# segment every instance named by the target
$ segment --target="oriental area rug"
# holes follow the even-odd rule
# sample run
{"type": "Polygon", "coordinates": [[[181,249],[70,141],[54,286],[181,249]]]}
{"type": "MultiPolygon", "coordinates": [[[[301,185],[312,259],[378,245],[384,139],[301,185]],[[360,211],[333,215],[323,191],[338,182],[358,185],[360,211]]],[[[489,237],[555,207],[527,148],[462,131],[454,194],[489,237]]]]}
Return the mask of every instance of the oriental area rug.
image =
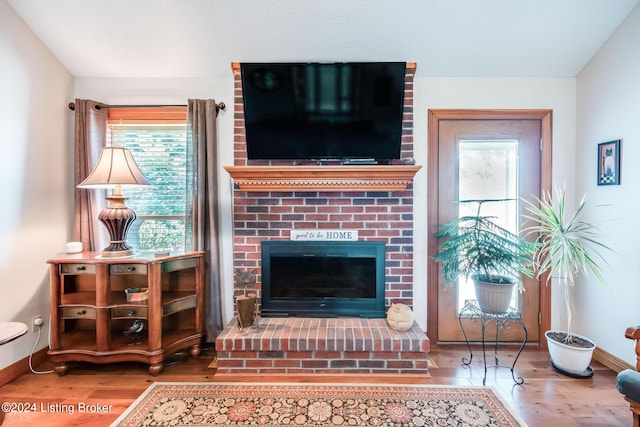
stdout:
{"type": "Polygon", "coordinates": [[[230,425],[271,426],[483,426],[501,427],[526,425],[490,387],[419,385],[321,384],[263,383],[169,383],[155,382],[111,425],[120,427],[129,426],[226,426],[230,425]]]}

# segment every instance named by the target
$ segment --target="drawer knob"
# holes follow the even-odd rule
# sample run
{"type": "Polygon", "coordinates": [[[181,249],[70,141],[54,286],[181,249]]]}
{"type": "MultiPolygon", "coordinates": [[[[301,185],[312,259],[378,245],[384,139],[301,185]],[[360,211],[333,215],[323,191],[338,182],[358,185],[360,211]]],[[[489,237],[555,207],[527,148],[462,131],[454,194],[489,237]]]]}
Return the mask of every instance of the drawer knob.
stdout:
{"type": "Polygon", "coordinates": [[[76,315],[81,316],[86,314],[86,310],[81,310],[76,313],[78,314],[76,315]]]}
{"type": "Polygon", "coordinates": [[[76,271],[78,271],[78,272],[86,270],[86,266],[78,266],[77,268],[76,266],[76,271]]]}
{"type": "Polygon", "coordinates": [[[127,266],[126,271],[130,272],[135,271],[135,267],[128,267],[127,266]]]}
{"type": "Polygon", "coordinates": [[[135,311],[132,310],[128,312],[127,315],[129,317],[131,317],[135,315],[135,311]]]}

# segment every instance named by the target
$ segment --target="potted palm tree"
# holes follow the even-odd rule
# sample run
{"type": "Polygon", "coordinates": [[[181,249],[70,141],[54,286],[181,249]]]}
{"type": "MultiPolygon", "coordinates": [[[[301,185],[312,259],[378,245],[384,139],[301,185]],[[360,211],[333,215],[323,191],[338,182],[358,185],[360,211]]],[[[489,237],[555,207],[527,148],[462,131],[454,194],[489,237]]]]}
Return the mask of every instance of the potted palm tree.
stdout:
{"type": "Polygon", "coordinates": [[[484,203],[490,202],[505,201],[501,200],[466,200],[459,203],[477,203],[476,215],[467,215],[439,225],[435,237],[442,240],[439,252],[431,258],[441,264],[441,272],[446,284],[457,283],[460,277],[471,278],[475,288],[477,301],[481,310],[487,313],[503,313],[507,311],[512,297],[513,290],[516,285],[522,290],[522,273],[532,278],[536,244],[506,229],[495,222],[495,217],[481,215],[480,211],[484,203]]]}
{"type": "Polygon", "coordinates": [[[538,277],[548,271],[547,282],[554,276],[563,287],[567,314],[567,331],[551,330],[545,333],[553,366],[560,372],[576,377],[588,377],[593,375],[589,365],[596,344],[588,338],[574,333],[572,329],[572,317],[570,295],[570,289],[574,286],[576,276],[581,273],[588,275],[592,274],[600,283],[605,284],[601,271],[601,267],[597,260],[605,261],[600,251],[611,249],[600,241],[600,233],[595,226],[581,219],[585,208],[586,196],[584,196],[573,213],[568,214],[566,210],[566,196],[565,191],[556,190],[556,202],[548,193],[542,200],[536,199],[536,203],[523,200],[530,215],[525,216],[533,221],[534,225],[526,229],[527,233],[537,233],[538,249],[535,259],[538,277]]]}

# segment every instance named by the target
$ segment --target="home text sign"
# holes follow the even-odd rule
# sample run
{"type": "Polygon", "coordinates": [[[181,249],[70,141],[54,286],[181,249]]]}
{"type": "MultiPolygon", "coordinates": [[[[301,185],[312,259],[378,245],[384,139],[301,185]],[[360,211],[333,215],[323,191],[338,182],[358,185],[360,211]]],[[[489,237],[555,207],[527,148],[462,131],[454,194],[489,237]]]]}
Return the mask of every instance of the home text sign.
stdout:
{"type": "Polygon", "coordinates": [[[290,230],[290,240],[307,241],[358,241],[358,230],[331,229],[321,230],[290,230]]]}

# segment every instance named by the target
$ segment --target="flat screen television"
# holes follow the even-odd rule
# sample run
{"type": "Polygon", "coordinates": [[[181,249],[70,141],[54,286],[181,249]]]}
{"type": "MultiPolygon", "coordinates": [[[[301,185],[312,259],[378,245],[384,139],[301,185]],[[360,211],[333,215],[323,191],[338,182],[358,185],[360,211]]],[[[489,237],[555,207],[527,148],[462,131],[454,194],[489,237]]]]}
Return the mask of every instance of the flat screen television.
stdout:
{"type": "Polygon", "coordinates": [[[406,62],[353,62],[349,63],[241,63],[241,72],[247,151],[248,160],[263,159],[312,160],[337,159],[369,159],[383,162],[400,158],[401,146],[406,62]]]}

